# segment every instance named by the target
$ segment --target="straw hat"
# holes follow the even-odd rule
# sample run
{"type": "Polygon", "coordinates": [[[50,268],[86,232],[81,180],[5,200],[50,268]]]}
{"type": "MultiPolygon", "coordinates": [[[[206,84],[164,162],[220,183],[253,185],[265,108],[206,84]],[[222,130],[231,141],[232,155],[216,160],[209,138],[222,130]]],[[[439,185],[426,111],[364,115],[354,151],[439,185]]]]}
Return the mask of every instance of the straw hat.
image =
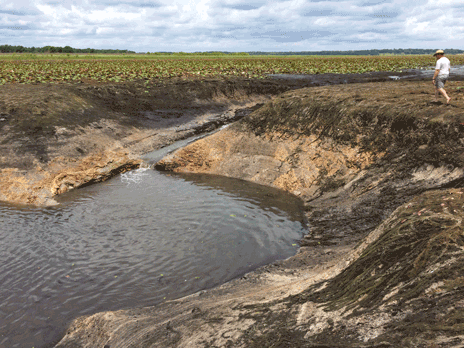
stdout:
{"type": "Polygon", "coordinates": [[[437,50],[434,54],[433,56],[435,56],[439,54],[444,54],[444,51],[442,50],[437,50]]]}

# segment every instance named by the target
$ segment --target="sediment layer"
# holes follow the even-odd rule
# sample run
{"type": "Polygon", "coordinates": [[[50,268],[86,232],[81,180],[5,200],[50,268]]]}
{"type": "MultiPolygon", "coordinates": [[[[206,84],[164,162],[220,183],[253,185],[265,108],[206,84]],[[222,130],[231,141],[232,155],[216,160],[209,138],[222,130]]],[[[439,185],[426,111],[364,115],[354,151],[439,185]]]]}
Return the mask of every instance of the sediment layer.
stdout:
{"type": "Polygon", "coordinates": [[[451,106],[432,102],[431,82],[416,81],[349,85],[301,89],[284,93],[229,127],[177,151],[157,164],[157,169],[181,172],[199,172],[231,176],[285,189],[301,197],[305,202],[309,230],[303,240],[298,254],[289,259],[269,265],[222,286],[152,307],[101,313],[75,320],[57,347],[349,347],[458,347],[463,345],[464,282],[461,273],[464,263],[463,215],[464,197],[464,154],[464,91],[460,82],[451,82],[448,87],[452,100],[451,106]]]}

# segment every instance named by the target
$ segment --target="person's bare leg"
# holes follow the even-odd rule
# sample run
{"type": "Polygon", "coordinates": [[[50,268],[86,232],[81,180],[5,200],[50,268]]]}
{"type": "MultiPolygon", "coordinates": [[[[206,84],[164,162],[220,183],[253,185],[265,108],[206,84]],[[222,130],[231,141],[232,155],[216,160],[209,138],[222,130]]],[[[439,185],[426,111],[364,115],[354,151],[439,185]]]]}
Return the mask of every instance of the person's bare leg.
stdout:
{"type": "MultiPolygon", "coordinates": [[[[447,102],[446,102],[448,105],[451,99],[447,94],[445,90],[443,89],[445,88],[441,88],[436,91],[438,92],[438,91],[445,97],[447,102]]],[[[437,95],[438,93],[436,93],[436,94],[437,95]]]]}

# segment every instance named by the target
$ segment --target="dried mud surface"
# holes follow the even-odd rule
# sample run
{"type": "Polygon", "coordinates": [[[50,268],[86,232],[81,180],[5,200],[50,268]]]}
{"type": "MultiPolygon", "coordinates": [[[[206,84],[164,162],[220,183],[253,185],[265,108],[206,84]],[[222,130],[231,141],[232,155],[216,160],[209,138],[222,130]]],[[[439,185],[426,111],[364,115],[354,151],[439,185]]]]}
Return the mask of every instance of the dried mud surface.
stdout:
{"type": "Polygon", "coordinates": [[[229,127],[178,150],[157,163],[157,169],[169,171],[220,174],[283,188],[301,197],[305,202],[309,231],[302,241],[298,255],[265,267],[220,287],[152,307],[101,313],[75,320],[57,347],[317,347],[460,347],[464,344],[463,323],[464,284],[461,273],[464,257],[463,222],[464,192],[463,148],[464,144],[464,95],[461,82],[455,81],[447,85],[453,100],[450,106],[432,102],[430,81],[388,82],[306,88],[284,93],[229,127]]]}

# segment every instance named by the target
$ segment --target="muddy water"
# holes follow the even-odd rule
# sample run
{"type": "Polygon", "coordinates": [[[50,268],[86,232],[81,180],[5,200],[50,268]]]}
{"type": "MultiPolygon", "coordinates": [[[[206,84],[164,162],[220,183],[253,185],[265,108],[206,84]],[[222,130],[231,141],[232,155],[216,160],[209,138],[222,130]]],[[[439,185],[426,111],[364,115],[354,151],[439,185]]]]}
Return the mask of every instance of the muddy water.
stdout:
{"type": "MultiPolygon", "coordinates": [[[[104,183],[87,187],[61,196],[59,206],[43,208],[24,207],[4,204],[0,204],[0,347],[48,347],[58,340],[69,322],[76,317],[101,311],[151,305],[209,288],[228,281],[267,263],[294,255],[304,230],[301,202],[292,196],[280,191],[242,181],[218,177],[166,175],[148,168],[123,174],[104,183]]],[[[159,157],[159,153],[148,157],[152,159],[159,157]]]]}
{"type": "MultiPolygon", "coordinates": [[[[430,66],[422,69],[406,69],[394,72],[390,71],[371,72],[360,74],[344,74],[328,73],[312,75],[304,74],[269,74],[268,77],[276,80],[293,81],[297,81],[301,83],[305,83],[309,86],[319,86],[339,84],[372,82],[408,80],[423,80],[432,79],[434,72],[434,66],[430,66]]],[[[456,65],[451,67],[450,72],[450,81],[460,81],[464,80],[464,65],[456,65]]],[[[431,59],[431,63],[436,60],[431,59]]]]}

